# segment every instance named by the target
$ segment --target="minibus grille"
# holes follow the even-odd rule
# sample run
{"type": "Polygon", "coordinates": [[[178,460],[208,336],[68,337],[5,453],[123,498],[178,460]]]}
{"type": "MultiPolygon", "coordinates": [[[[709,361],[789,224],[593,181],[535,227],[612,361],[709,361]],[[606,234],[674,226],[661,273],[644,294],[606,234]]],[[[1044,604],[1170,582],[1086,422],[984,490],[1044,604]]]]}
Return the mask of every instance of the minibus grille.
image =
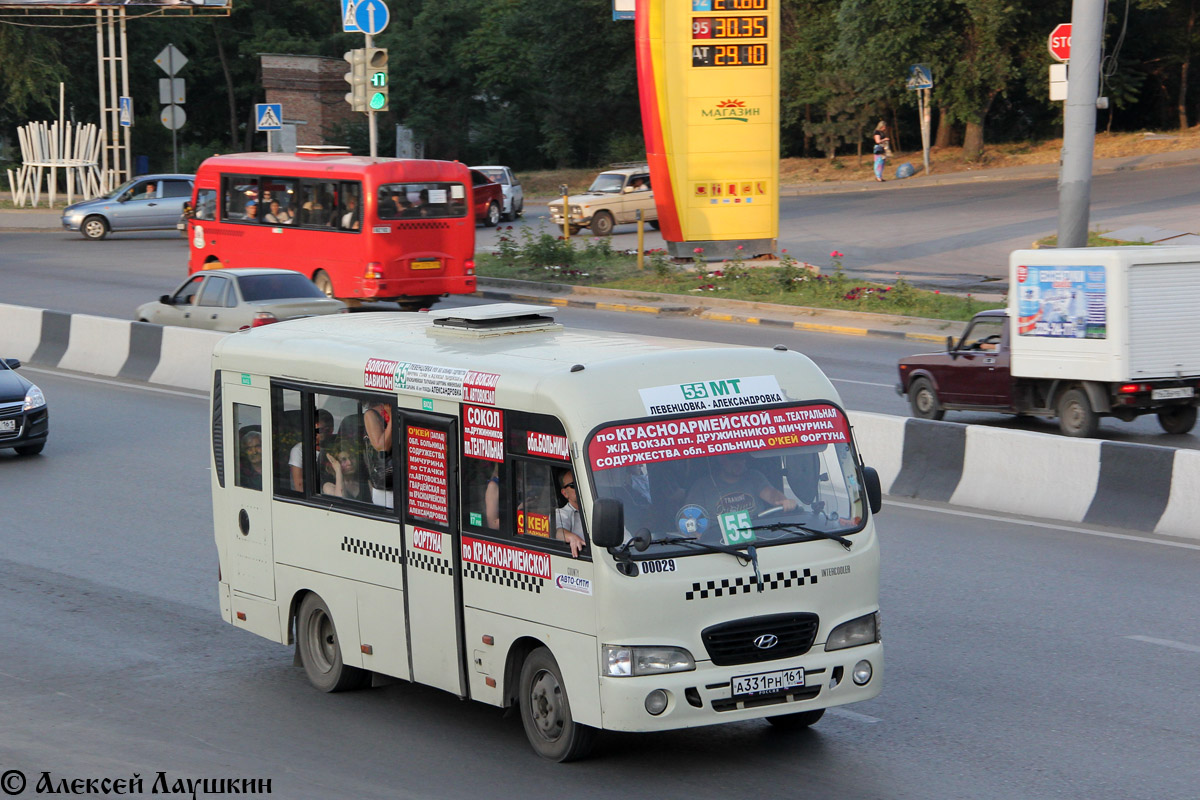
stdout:
{"type": "Polygon", "coordinates": [[[713,663],[719,666],[754,663],[789,658],[806,653],[813,644],[819,625],[819,616],[813,613],[795,612],[742,619],[708,627],[701,632],[702,640],[713,663]]]}

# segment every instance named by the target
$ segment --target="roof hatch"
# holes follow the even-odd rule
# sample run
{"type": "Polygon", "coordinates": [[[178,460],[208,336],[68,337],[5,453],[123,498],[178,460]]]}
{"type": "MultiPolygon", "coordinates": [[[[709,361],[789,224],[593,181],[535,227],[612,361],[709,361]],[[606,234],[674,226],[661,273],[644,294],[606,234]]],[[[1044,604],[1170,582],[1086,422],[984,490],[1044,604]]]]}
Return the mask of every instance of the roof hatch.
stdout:
{"type": "Polygon", "coordinates": [[[512,303],[493,304],[445,309],[426,312],[433,319],[431,331],[463,333],[480,336],[519,333],[555,331],[563,329],[552,317],[558,308],[512,303]]]}

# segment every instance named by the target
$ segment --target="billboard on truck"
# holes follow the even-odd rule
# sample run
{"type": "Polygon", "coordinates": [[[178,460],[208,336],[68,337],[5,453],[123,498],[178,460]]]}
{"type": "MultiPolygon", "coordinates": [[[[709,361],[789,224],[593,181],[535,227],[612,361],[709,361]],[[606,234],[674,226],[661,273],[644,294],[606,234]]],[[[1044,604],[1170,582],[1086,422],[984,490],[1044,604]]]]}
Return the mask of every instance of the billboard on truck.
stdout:
{"type": "Polygon", "coordinates": [[[1018,335],[1023,336],[1100,339],[1106,338],[1107,324],[1106,308],[1107,294],[1106,272],[1103,266],[1021,266],[1016,267],[1018,310],[1018,335]]]}

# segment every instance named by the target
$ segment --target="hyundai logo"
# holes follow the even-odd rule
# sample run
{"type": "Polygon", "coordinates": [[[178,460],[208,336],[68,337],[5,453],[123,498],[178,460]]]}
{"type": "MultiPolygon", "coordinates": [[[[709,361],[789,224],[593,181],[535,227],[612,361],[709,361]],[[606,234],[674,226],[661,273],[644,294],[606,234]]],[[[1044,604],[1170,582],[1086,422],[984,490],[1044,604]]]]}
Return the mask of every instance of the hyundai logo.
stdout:
{"type": "Polygon", "coordinates": [[[773,634],[764,634],[757,637],[753,640],[754,646],[759,649],[769,649],[777,645],[779,640],[777,636],[773,634]]]}

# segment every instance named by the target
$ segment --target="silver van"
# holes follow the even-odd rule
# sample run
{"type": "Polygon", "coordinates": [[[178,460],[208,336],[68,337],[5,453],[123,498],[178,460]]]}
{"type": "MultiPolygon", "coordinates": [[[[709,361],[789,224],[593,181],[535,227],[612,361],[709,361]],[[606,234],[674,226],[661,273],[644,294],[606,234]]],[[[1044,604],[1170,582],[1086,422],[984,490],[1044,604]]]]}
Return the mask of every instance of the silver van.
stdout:
{"type": "Polygon", "coordinates": [[[85,238],[102,241],[110,232],[138,230],[174,230],[183,210],[184,204],[190,201],[194,179],[192,174],[161,174],[140,176],[126,183],[108,195],[72,204],[63,210],[62,223],[65,230],[80,231],[85,238]]]}

